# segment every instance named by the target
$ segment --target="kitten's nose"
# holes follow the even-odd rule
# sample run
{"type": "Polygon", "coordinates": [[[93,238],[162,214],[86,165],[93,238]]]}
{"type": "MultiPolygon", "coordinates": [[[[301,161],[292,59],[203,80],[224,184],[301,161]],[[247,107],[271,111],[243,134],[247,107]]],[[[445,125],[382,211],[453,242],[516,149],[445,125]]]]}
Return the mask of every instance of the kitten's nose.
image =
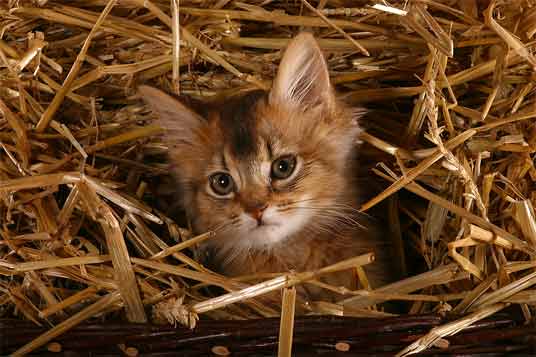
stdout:
{"type": "Polygon", "coordinates": [[[265,203],[259,203],[254,206],[249,208],[248,212],[253,218],[257,220],[258,225],[262,225],[262,216],[265,209],[269,206],[265,203]]]}

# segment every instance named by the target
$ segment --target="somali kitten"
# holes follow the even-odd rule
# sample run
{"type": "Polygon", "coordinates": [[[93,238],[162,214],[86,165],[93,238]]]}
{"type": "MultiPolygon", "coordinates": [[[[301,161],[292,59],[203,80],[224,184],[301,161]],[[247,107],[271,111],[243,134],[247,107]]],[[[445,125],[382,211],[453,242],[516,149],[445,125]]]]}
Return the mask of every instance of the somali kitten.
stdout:
{"type": "MultiPolygon", "coordinates": [[[[374,251],[378,260],[365,268],[373,286],[381,286],[392,277],[385,242],[371,222],[356,210],[361,188],[355,182],[355,145],[360,129],[357,123],[360,110],[352,109],[337,101],[331,87],[326,62],[312,35],[303,33],[292,40],[285,52],[270,92],[250,91],[195,111],[176,99],[154,88],[143,86],[139,88],[141,96],[158,116],[161,124],[166,130],[165,138],[186,211],[196,234],[215,229],[218,234],[203,247],[208,257],[207,265],[220,272],[232,276],[264,272],[304,271],[316,269],[350,257],[374,251]]],[[[348,272],[326,278],[327,283],[352,287],[353,275],[348,272]]]]}

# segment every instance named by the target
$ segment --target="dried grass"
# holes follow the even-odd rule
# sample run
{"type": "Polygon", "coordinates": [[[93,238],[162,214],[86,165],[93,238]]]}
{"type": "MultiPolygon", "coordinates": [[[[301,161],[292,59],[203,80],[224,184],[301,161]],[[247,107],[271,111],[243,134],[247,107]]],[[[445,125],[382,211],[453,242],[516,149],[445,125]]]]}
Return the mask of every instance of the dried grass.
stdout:
{"type": "Polygon", "coordinates": [[[377,305],[389,300],[411,301],[410,314],[425,313],[449,306],[458,320],[436,328],[400,353],[404,355],[447,343],[445,338],[510,305],[517,305],[527,321],[533,318],[536,259],[535,187],[536,115],[535,66],[536,2],[529,0],[498,1],[494,0],[351,2],[351,9],[344,1],[297,2],[255,1],[247,3],[224,1],[183,1],[171,0],[76,0],[11,0],[0,3],[0,316],[16,316],[41,324],[52,322],[57,325],[16,352],[15,356],[28,353],[88,318],[123,309],[128,321],[145,323],[147,308],[154,308],[154,316],[194,326],[200,314],[219,320],[277,316],[281,308],[261,295],[284,289],[280,355],[290,355],[294,306],[310,313],[373,317],[390,316],[377,305]],[[148,82],[172,92],[204,97],[250,88],[269,88],[284,46],[301,29],[314,31],[321,47],[326,51],[332,79],[344,99],[353,104],[365,104],[379,112],[369,120],[363,151],[378,163],[372,172],[389,187],[361,207],[364,211],[389,198],[389,215],[402,271],[413,271],[402,254],[404,245],[417,251],[427,270],[381,288],[371,289],[361,267],[373,260],[370,254],[317,271],[230,279],[209,271],[194,259],[196,244],[215,236],[212,231],[193,238],[187,227],[179,227],[165,212],[167,200],[157,203],[154,197],[166,197],[167,164],[162,158],[166,149],[157,136],[162,129],[152,124],[152,116],[135,95],[136,85],[148,82]],[[364,289],[354,291],[321,283],[317,276],[355,267],[364,289]],[[339,303],[301,301],[292,286],[306,283],[341,294],[339,303]],[[215,285],[227,292],[215,297],[206,287],[215,285]]]}

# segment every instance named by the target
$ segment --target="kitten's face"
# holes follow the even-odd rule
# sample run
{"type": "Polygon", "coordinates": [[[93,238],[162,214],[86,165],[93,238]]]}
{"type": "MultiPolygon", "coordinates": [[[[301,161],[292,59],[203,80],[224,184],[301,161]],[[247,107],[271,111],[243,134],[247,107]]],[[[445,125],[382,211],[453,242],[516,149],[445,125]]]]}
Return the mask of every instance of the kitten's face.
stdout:
{"type": "Polygon", "coordinates": [[[334,99],[325,62],[311,35],[299,35],[289,46],[282,60],[279,72],[270,93],[256,91],[230,99],[200,115],[189,110],[178,101],[155,89],[144,87],[139,90],[158,114],[167,131],[166,139],[170,147],[170,159],[175,163],[175,173],[179,180],[188,213],[197,234],[209,230],[217,230],[218,234],[213,243],[225,249],[269,249],[289,238],[305,236],[309,233],[335,227],[339,222],[350,192],[347,165],[359,129],[349,110],[338,105],[334,99]]]}

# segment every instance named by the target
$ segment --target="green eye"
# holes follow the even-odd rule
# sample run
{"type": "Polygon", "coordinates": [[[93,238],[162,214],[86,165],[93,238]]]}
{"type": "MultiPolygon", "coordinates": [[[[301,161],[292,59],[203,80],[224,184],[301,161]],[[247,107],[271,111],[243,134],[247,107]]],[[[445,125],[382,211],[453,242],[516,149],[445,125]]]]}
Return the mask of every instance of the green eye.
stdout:
{"type": "Polygon", "coordinates": [[[277,179],[281,180],[290,177],[294,171],[296,167],[296,157],[292,155],[287,155],[277,159],[273,161],[271,168],[271,175],[272,179],[277,179]]]}
{"type": "Polygon", "coordinates": [[[210,186],[214,193],[221,196],[225,196],[229,194],[233,191],[234,187],[234,182],[231,176],[227,173],[223,173],[219,172],[221,173],[216,173],[210,176],[209,180],[210,186]]]}

